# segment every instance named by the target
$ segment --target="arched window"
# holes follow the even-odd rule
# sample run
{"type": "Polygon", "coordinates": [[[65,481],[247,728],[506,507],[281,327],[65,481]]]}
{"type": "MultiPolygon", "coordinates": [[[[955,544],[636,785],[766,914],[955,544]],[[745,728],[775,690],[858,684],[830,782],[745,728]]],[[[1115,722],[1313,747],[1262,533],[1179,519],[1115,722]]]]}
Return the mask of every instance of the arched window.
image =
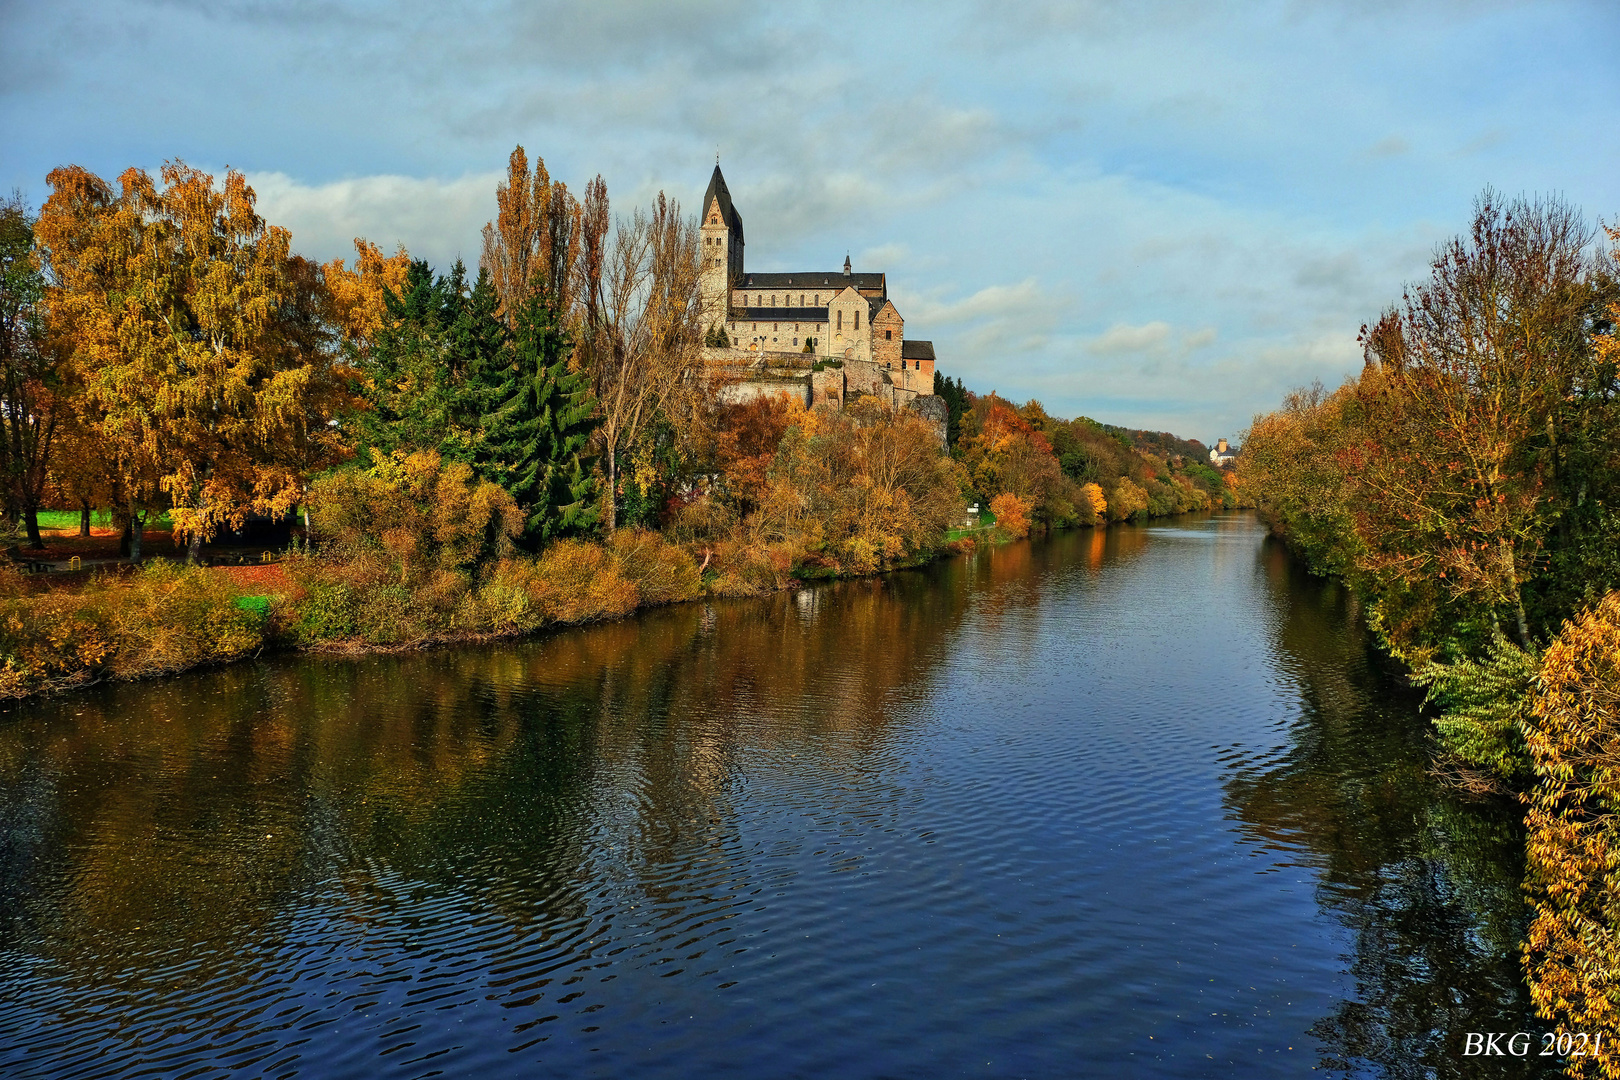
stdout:
{"type": "Polygon", "coordinates": [[[813,302],[813,306],[819,306],[819,294],[815,294],[813,302]]]}
{"type": "Polygon", "coordinates": [[[841,309],[837,313],[837,329],[841,331],[843,319],[842,318],[843,313],[841,309]]]}
{"type": "Polygon", "coordinates": [[[858,308],[854,313],[854,325],[853,329],[857,331],[859,330],[859,325],[860,321],[858,308]]]}
{"type": "Polygon", "coordinates": [[[777,298],[775,294],[773,294],[771,300],[771,305],[769,306],[775,307],[777,302],[777,298]]]}

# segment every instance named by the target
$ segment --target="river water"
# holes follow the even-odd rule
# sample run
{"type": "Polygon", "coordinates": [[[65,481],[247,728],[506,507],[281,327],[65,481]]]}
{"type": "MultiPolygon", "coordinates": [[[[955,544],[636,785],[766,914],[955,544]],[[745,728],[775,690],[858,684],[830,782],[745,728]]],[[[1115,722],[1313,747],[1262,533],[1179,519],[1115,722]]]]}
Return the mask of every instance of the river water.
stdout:
{"type": "Polygon", "coordinates": [[[1523,928],[1522,837],[1511,808],[1450,797],[1427,777],[1417,699],[1381,671],[1345,591],[1302,574],[1249,514],[1227,514],[1075,533],[997,548],[916,571],[751,600],[692,604],[516,643],[362,659],[291,657],[15,706],[0,717],[0,1076],[353,1077],[1245,1077],[1538,1075],[1536,1059],[1463,1058],[1464,1033],[1535,1030],[1515,955],[1523,928]]]}

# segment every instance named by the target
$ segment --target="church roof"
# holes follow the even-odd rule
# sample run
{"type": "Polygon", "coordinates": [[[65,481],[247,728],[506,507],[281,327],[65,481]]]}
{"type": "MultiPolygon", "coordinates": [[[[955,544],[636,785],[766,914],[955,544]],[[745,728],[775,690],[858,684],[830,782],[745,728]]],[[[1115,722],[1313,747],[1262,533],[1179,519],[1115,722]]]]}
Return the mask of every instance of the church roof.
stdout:
{"type": "Polygon", "coordinates": [[[909,339],[902,342],[901,356],[905,359],[928,360],[936,360],[932,341],[909,339]]]}
{"type": "Polygon", "coordinates": [[[723,218],[728,226],[735,232],[739,241],[743,240],[743,228],[740,214],[735,210],[720,168],[717,162],[702,202],[701,213],[707,216],[709,205],[718,197],[723,218]]]}
{"type": "Polygon", "coordinates": [[[745,321],[795,322],[800,323],[828,323],[828,307],[794,307],[733,307],[731,316],[732,320],[745,321]]]}
{"type": "Polygon", "coordinates": [[[871,289],[886,289],[884,273],[854,273],[846,277],[842,270],[815,272],[755,273],[745,274],[740,288],[829,288],[840,289],[851,285],[858,290],[871,289]]]}

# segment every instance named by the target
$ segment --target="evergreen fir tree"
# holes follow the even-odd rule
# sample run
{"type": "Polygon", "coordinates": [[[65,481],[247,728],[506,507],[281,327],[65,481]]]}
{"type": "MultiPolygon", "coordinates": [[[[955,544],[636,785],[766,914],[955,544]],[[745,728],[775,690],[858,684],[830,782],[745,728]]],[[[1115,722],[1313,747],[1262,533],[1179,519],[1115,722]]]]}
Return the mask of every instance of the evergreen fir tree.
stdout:
{"type": "Polygon", "coordinates": [[[481,416],[498,403],[488,397],[489,372],[500,363],[507,330],[495,314],[498,301],[484,271],[469,292],[464,265],[458,260],[448,275],[436,277],[425,261],[413,262],[401,293],[385,293],[387,319],[367,356],[356,363],[367,379],[362,393],[371,408],[357,418],[362,444],[384,454],[396,450],[434,449],[450,460],[471,461],[475,452],[481,416]]]}
{"type": "Polygon", "coordinates": [[[596,481],[584,452],[597,421],[587,375],[568,372],[567,359],[573,344],[561,326],[548,290],[536,290],[516,313],[504,362],[487,372],[487,392],[495,407],[485,415],[476,458],[478,470],[510,493],[526,515],[525,544],[534,548],[550,539],[587,532],[597,523],[596,481]]]}

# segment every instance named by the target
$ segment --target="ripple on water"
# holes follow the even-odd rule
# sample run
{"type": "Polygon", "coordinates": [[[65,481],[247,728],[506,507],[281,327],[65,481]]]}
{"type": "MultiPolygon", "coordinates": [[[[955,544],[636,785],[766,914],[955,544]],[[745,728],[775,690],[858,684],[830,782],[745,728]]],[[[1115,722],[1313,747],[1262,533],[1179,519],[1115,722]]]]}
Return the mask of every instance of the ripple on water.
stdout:
{"type": "Polygon", "coordinates": [[[1278,566],[1251,518],[1217,517],[1007,546],[920,572],[746,602],[693,605],[513,645],[357,661],[298,659],[34,704],[0,729],[0,1073],[9,1076],[579,1076],[1298,1075],[1342,1049],[1308,1033],[1355,995],[1378,995],[1349,976],[1370,919],[1369,888],[1397,888],[1429,796],[1414,787],[1380,789],[1393,810],[1381,818],[1357,792],[1422,771],[1356,656],[1341,611],[1278,566]]]}

